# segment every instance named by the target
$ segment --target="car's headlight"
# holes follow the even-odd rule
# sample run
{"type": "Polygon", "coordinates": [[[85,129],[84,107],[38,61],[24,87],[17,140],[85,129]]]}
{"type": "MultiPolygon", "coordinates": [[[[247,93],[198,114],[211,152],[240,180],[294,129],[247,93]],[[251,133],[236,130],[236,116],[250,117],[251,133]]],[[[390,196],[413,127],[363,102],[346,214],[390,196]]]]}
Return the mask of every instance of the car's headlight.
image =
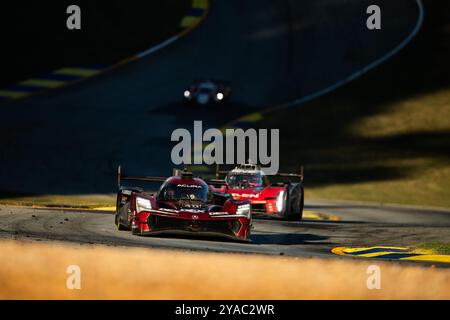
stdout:
{"type": "Polygon", "coordinates": [[[224,94],[219,92],[216,96],[217,100],[223,100],[224,96],[224,94]]]}
{"type": "Polygon", "coordinates": [[[285,204],[285,198],[284,200],[285,191],[280,191],[278,195],[276,201],[276,206],[277,212],[282,212],[284,208],[285,204]]]}
{"type": "Polygon", "coordinates": [[[236,211],[236,214],[239,215],[243,215],[248,217],[249,218],[250,218],[251,210],[250,204],[242,204],[244,205],[239,205],[236,211]]]}
{"type": "Polygon", "coordinates": [[[137,213],[139,213],[143,211],[147,211],[152,209],[151,203],[149,199],[148,199],[137,197],[136,200],[136,209],[137,213]]]}
{"type": "Polygon", "coordinates": [[[189,90],[185,90],[187,91],[184,91],[184,96],[185,98],[189,98],[191,95],[190,91],[189,90]]]}

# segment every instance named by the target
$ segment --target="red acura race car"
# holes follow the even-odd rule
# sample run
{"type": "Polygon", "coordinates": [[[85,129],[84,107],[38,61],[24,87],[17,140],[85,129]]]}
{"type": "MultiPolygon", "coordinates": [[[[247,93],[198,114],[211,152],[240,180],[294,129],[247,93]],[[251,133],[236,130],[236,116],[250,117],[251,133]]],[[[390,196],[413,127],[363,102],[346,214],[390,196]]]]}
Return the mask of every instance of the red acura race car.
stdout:
{"type": "Polygon", "coordinates": [[[266,176],[259,166],[251,164],[243,164],[230,171],[220,171],[217,165],[216,178],[212,183],[216,182],[220,184],[219,186],[215,185],[214,192],[230,193],[235,200],[249,200],[251,204],[252,214],[280,218],[287,220],[302,220],[304,201],[303,176],[303,168],[299,174],[291,173],[280,173],[270,178],[286,180],[281,182],[271,183],[268,176],[266,176]],[[225,179],[220,181],[221,175],[225,175],[225,179]]]}
{"type": "Polygon", "coordinates": [[[133,177],[123,175],[119,166],[118,175],[119,190],[117,197],[115,224],[119,230],[129,230],[136,235],[155,235],[163,233],[169,233],[174,234],[183,233],[225,237],[248,242],[252,223],[250,200],[235,200],[229,194],[213,192],[212,187],[200,178],[196,177],[190,172],[176,170],[175,175],[168,178],[158,177],[133,177]],[[141,187],[122,186],[122,180],[130,181],[153,182],[162,184],[156,194],[144,191],[141,187]]]}

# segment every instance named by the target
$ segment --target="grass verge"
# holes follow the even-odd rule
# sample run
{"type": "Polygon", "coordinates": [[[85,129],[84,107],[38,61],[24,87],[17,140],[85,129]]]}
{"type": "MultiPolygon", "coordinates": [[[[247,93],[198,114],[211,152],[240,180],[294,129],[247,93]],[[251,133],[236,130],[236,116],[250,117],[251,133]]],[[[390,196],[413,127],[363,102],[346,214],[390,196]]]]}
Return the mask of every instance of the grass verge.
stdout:
{"type": "Polygon", "coordinates": [[[3,192],[0,195],[0,204],[3,205],[28,206],[37,206],[56,207],[65,208],[63,207],[73,208],[88,209],[103,208],[115,206],[115,195],[97,195],[93,194],[85,195],[30,195],[14,194],[3,192]]]}
{"type": "Polygon", "coordinates": [[[450,255],[450,243],[432,242],[430,243],[421,243],[413,247],[414,250],[418,252],[424,252],[434,254],[445,254],[450,255]]]}

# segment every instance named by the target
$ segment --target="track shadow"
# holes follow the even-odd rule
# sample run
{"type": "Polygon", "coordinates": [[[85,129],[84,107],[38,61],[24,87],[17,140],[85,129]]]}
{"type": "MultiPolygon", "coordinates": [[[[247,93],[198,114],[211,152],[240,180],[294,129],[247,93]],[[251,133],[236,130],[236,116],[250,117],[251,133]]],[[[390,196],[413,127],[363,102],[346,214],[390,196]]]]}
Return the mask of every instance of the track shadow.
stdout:
{"type": "Polygon", "coordinates": [[[289,221],[268,217],[253,217],[254,221],[265,223],[270,223],[272,222],[278,226],[293,227],[305,227],[306,223],[309,228],[310,224],[327,224],[331,225],[346,224],[355,224],[364,223],[364,222],[344,220],[320,220],[304,218],[299,221],[289,221]]]}
{"type": "Polygon", "coordinates": [[[199,241],[205,241],[214,242],[221,243],[219,242],[225,243],[248,244],[251,242],[241,241],[237,239],[232,239],[225,236],[219,236],[202,235],[201,233],[193,234],[187,234],[167,233],[163,233],[165,234],[160,234],[152,236],[153,235],[146,235],[141,238],[149,238],[172,239],[190,240],[199,241]]]}
{"type": "MultiPolygon", "coordinates": [[[[327,240],[329,237],[320,236],[312,234],[304,233],[285,234],[283,233],[275,233],[271,234],[255,234],[251,236],[251,239],[254,244],[269,244],[286,245],[309,244],[314,244],[315,241],[320,241],[327,240]]],[[[327,243],[321,242],[319,243],[323,245],[327,243]]]]}
{"type": "MultiPolygon", "coordinates": [[[[169,233],[152,236],[144,236],[144,238],[176,239],[200,241],[205,241],[221,243],[250,244],[248,245],[255,244],[261,245],[266,244],[287,245],[308,244],[312,244],[316,241],[328,240],[328,237],[305,233],[292,233],[252,234],[250,238],[252,242],[247,242],[219,236],[207,236],[200,234],[174,234],[169,233]]],[[[332,243],[320,242],[320,244],[330,244],[332,243]]]]}
{"type": "Polygon", "coordinates": [[[342,225],[360,224],[364,224],[368,223],[363,221],[349,220],[335,220],[337,221],[331,220],[322,220],[306,219],[302,219],[303,227],[308,226],[306,227],[310,228],[317,226],[329,225],[331,226],[342,225]]]}

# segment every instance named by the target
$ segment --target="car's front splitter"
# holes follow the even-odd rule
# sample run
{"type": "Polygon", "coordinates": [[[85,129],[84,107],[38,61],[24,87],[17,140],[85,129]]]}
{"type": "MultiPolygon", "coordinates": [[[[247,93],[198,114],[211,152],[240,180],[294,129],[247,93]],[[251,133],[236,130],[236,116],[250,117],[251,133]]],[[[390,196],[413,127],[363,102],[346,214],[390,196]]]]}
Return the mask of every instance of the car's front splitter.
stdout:
{"type": "Polygon", "coordinates": [[[248,243],[252,240],[244,238],[231,235],[222,233],[205,231],[194,231],[174,229],[172,230],[162,230],[146,231],[142,232],[136,227],[134,234],[142,236],[149,236],[170,235],[197,236],[207,238],[207,237],[220,238],[229,239],[235,241],[244,242],[248,243]]]}

